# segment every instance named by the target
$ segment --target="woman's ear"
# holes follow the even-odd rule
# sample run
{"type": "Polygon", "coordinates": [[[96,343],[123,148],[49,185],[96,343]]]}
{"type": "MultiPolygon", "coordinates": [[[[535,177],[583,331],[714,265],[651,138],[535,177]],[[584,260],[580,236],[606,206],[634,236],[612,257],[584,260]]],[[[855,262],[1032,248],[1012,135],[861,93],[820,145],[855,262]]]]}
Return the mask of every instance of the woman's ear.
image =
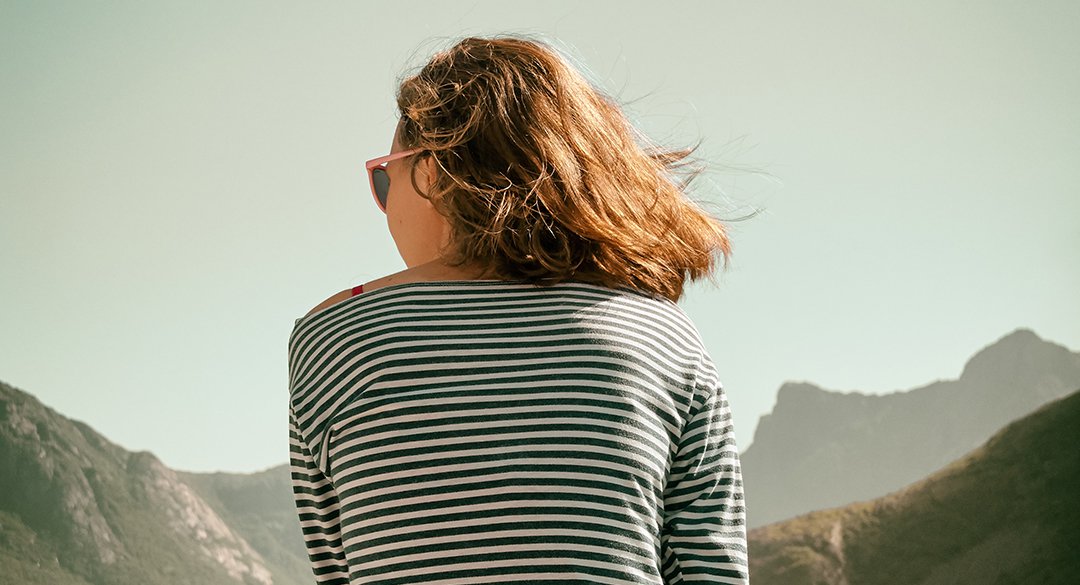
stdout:
{"type": "Polygon", "coordinates": [[[430,196],[431,191],[438,175],[438,168],[433,156],[428,153],[424,153],[416,158],[410,170],[412,178],[415,182],[414,187],[429,206],[433,206],[430,196]]]}
{"type": "Polygon", "coordinates": [[[416,181],[420,191],[430,203],[430,194],[439,174],[439,170],[434,158],[430,153],[425,153],[425,155],[418,161],[415,168],[416,172],[416,181]]]}
{"type": "Polygon", "coordinates": [[[431,185],[435,182],[438,173],[438,169],[433,155],[426,153],[421,160],[422,181],[421,185],[425,187],[425,192],[429,190],[431,185]]]}

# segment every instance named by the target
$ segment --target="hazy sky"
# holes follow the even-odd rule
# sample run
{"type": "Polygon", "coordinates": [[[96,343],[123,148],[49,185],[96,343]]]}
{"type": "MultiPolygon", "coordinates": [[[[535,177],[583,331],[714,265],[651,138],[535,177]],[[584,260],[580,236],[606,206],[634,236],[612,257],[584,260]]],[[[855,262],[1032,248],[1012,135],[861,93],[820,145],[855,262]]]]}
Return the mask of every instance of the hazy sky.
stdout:
{"type": "Polygon", "coordinates": [[[0,2],[0,379],[31,393],[64,415],[85,421],[128,450],[151,450],[174,469],[249,472],[287,462],[287,340],[295,319],[334,292],[405,268],[367,187],[363,162],[388,152],[396,118],[393,94],[398,77],[462,36],[528,32],[556,41],[627,107],[628,114],[652,138],[671,147],[705,140],[699,154],[719,164],[751,166],[769,175],[715,171],[698,180],[691,194],[730,219],[763,209],[755,218],[730,224],[735,254],[717,289],[705,281],[692,286],[681,304],[697,325],[718,367],[734,413],[740,450],[745,450],[784,381],[808,381],[830,390],[886,393],[957,377],[970,355],[1020,326],[1076,351],[1080,344],[1080,34],[1080,5],[1075,2],[521,2],[475,2],[0,2]]]}

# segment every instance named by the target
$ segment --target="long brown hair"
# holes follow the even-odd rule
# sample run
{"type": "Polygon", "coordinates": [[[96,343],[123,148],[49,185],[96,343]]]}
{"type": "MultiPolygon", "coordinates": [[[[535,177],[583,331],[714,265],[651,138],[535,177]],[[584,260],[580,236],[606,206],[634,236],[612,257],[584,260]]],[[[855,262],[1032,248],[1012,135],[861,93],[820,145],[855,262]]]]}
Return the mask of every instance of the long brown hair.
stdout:
{"type": "Polygon", "coordinates": [[[489,38],[468,37],[435,54],[419,72],[401,81],[396,96],[400,116],[398,141],[404,149],[423,149],[416,157],[432,156],[439,171],[425,196],[450,223],[451,247],[443,258],[451,266],[482,265],[497,279],[524,280],[542,285],[574,280],[615,288],[622,286],[679,301],[686,281],[712,275],[719,251],[726,270],[732,247],[724,224],[685,196],[686,187],[702,169],[679,181],[676,174],[696,148],[669,150],[647,146],[651,143],[629,122],[616,102],[588,81],[548,43],[520,36],[502,35],[489,38]]]}

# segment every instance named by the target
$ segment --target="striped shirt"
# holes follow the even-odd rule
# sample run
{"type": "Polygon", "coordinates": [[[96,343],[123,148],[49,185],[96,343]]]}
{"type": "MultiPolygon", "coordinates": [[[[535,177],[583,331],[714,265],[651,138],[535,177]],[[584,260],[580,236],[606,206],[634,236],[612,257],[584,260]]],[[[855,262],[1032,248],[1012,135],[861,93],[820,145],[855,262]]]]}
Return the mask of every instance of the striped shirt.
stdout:
{"type": "Polygon", "coordinates": [[[718,375],[694,325],[676,303],[634,290],[571,281],[545,287],[521,281],[458,280],[400,283],[357,295],[296,320],[288,345],[290,465],[294,497],[315,582],[344,585],[535,583],[584,584],[749,583],[742,481],[729,406],[718,375]]]}

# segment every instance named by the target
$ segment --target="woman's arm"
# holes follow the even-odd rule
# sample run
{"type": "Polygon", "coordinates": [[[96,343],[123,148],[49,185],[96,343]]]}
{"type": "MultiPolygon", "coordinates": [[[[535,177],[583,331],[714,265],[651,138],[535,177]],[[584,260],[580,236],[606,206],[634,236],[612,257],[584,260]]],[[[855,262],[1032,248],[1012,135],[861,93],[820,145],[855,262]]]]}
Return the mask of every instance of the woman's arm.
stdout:
{"type": "Polygon", "coordinates": [[[730,409],[721,384],[717,382],[702,390],[705,394],[697,410],[692,412],[683,431],[664,492],[665,517],[662,535],[662,568],[666,583],[748,585],[749,577],[745,516],[741,471],[730,409]]]}

